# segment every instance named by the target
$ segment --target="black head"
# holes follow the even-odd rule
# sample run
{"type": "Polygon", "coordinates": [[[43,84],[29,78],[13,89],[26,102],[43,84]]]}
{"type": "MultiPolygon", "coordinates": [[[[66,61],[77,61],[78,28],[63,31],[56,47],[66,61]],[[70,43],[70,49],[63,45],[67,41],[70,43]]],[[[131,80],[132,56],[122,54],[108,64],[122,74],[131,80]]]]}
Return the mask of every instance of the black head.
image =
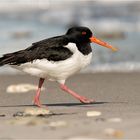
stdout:
{"type": "Polygon", "coordinates": [[[66,34],[70,42],[71,42],[75,43],[81,47],[78,48],[82,49],[80,48],[84,49],[82,47],[86,45],[86,46],[90,46],[88,44],[92,43],[96,43],[100,45],[108,48],[114,50],[112,51],[116,51],[117,49],[103,41],[98,39],[94,36],[93,37],[92,33],[89,28],[85,27],[73,27],[69,29],[66,34]]]}
{"type": "Polygon", "coordinates": [[[68,30],[66,34],[71,42],[78,43],[87,43],[91,42],[90,39],[92,37],[92,33],[90,29],[86,27],[73,27],[69,29],[68,30]]]}

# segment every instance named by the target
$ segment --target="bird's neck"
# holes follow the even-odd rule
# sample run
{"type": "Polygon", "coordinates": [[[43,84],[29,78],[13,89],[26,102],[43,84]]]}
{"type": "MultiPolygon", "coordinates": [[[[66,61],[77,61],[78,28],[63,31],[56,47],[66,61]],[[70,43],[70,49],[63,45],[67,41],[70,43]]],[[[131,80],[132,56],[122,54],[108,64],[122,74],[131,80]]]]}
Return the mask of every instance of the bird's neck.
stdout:
{"type": "Polygon", "coordinates": [[[87,55],[92,52],[92,49],[90,43],[76,43],[76,45],[78,49],[83,55],[87,55]]]}
{"type": "Polygon", "coordinates": [[[71,36],[67,36],[68,42],[71,43],[69,42],[74,43],[75,43],[78,49],[83,55],[87,55],[92,52],[92,48],[91,47],[90,42],[83,42],[83,40],[77,41],[79,40],[71,36]]]}

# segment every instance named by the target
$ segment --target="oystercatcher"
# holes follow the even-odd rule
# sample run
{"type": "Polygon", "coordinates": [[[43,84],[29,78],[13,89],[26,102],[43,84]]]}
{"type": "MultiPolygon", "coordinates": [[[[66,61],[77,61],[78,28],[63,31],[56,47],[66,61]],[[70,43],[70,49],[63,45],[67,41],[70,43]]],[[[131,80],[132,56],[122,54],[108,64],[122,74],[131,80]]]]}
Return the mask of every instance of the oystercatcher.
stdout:
{"type": "Polygon", "coordinates": [[[106,43],[94,37],[90,29],[86,27],[73,27],[69,29],[68,30],[65,35],[58,36],[39,41],[39,42],[34,43],[29,47],[24,50],[21,50],[16,52],[10,53],[3,55],[4,56],[0,58],[0,66],[7,65],[7,64],[26,73],[39,77],[39,83],[35,98],[34,99],[34,104],[38,106],[39,107],[41,107],[41,104],[39,100],[42,85],[45,79],[56,81],[60,84],[60,88],[73,96],[79,100],[83,103],[90,103],[94,100],[90,100],[83,96],[81,96],[76,93],[68,88],[65,84],[66,79],[70,76],[76,73],[86,66],[91,62],[92,54],[92,49],[90,45],[91,42],[93,42],[116,51],[117,49],[106,43]]]}

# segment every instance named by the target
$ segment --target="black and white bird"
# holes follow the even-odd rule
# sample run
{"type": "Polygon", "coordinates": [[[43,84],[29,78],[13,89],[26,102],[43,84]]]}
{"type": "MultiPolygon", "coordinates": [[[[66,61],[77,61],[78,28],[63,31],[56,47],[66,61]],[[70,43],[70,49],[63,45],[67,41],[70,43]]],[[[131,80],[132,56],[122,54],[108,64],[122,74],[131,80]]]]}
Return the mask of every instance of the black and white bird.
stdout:
{"type": "Polygon", "coordinates": [[[31,75],[39,77],[39,83],[35,98],[34,99],[34,104],[40,107],[41,107],[41,104],[39,99],[42,85],[45,79],[56,81],[60,84],[61,89],[72,95],[83,103],[90,103],[94,100],[90,100],[85,97],[79,95],[73,91],[68,88],[65,84],[66,79],[70,76],[78,72],[90,63],[92,58],[92,49],[90,45],[91,42],[93,42],[111,49],[114,51],[117,49],[108,44],[94,37],[90,29],[86,27],[72,27],[63,35],[50,38],[34,43],[29,47],[24,50],[21,50],[16,52],[10,53],[3,55],[4,56],[0,58],[0,66],[7,65],[9,65],[13,67],[31,75]]]}

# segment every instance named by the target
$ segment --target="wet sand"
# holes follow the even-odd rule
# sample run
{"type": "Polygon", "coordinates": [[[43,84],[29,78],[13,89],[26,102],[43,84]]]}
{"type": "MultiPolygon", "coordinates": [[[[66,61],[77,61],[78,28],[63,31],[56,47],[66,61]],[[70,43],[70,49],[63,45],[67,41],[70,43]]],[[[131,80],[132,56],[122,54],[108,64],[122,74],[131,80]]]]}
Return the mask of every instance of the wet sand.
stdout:
{"type": "Polygon", "coordinates": [[[38,84],[38,79],[27,75],[16,75],[12,76],[8,75],[2,75],[0,76],[0,139],[11,139],[13,140],[22,138],[23,139],[41,139],[45,138],[52,139],[71,139],[75,140],[88,138],[105,139],[119,139],[117,138],[124,139],[140,139],[140,132],[139,134],[140,126],[140,83],[139,81],[140,77],[140,73],[99,73],[95,74],[80,74],[72,77],[67,80],[66,84],[72,89],[78,93],[92,99],[96,99],[96,103],[84,105],[66,93],[60,90],[58,84],[54,82],[50,82],[44,83],[45,91],[42,91],[41,98],[41,102],[49,107],[47,108],[56,114],[55,115],[49,116],[44,119],[48,122],[43,124],[30,125],[8,124],[9,120],[14,120],[13,114],[19,111],[23,111],[27,108],[32,107],[32,101],[36,91],[32,91],[25,93],[6,93],[6,89],[8,85],[15,84],[25,83],[34,84],[38,84]],[[92,117],[87,117],[87,111],[98,111],[102,113],[100,116],[92,117]],[[54,122],[59,122],[62,121],[66,123],[65,125],[51,126],[47,124],[54,122]],[[118,118],[122,121],[113,122],[108,120],[112,118],[118,118]],[[115,130],[117,133],[108,132],[107,131],[115,130]],[[2,114],[7,116],[1,116],[2,114]]]}

